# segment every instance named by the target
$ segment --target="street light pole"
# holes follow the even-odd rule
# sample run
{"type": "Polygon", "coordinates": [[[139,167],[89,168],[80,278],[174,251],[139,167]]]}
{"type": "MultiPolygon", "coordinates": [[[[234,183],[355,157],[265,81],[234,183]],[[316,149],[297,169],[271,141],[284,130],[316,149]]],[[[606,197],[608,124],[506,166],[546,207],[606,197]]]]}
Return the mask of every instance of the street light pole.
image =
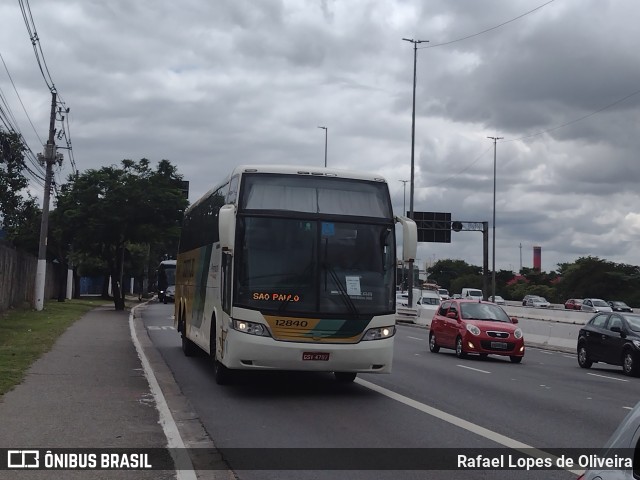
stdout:
{"type": "MultiPolygon", "coordinates": [[[[417,48],[418,43],[428,43],[428,41],[403,38],[402,40],[412,43],[414,46],[414,58],[413,81],[412,115],[411,153],[410,193],[410,212],[409,216],[413,221],[414,213],[414,171],[415,131],[415,109],[416,87],[417,48]]],[[[413,307],[413,260],[410,260],[409,264],[410,272],[408,282],[408,299],[409,307],[413,307]]]]}
{"type": "Polygon", "coordinates": [[[325,142],[324,159],[324,163],[325,169],[327,166],[327,142],[328,128],[324,126],[320,126],[317,128],[322,129],[325,131],[325,142]]]}
{"type": "MultiPolygon", "coordinates": [[[[404,190],[403,199],[403,207],[402,216],[406,215],[406,185],[408,181],[409,180],[398,180],[403,183],[404,190]]],[[[405,265],[403,260],[402,262],[402,283],[401,281],[402,288],[404,288],[405,280],[405,265]]]]}
{"type": "Polygon", "coordinates": [[[492,300],[496,301],[495,300],[496,290],[496,282],[495,259],[495,243],[496,221],[496,160],[497,140],[503,139],[503,137],[492,137],[490,136],[486,138],[493,139],[494,147],[493,179],[493,229],[492,236],[493,234],[492,243],[492,300]]]}

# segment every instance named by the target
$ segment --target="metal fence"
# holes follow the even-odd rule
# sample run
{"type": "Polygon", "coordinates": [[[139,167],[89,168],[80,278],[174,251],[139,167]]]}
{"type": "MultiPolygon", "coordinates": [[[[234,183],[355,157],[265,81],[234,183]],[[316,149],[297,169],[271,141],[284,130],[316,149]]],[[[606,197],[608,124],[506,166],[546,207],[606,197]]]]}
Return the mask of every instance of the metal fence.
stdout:
{"type": "MultiPolygon", "coordinates": [[[[0,244],[0,312],[4,311],[11,307],[25,305],[34,305],[35,299],[35,283],[37,268],[37,258],[4,245],[0,244]]],[[[47,263],[45,290],[45,299],[57,298],[57,285],[54,267],[53,263],[47,263]]]]}

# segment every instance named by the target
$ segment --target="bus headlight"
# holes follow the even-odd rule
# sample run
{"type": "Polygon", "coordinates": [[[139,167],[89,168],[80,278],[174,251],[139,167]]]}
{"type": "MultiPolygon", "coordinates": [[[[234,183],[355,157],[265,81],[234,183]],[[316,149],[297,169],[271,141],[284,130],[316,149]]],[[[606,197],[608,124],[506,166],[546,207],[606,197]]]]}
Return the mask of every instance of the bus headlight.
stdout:
{"type": "Polygon", "coordinates": [[[365,334],[362,339],[364,341],[383,339],[392,337],[395,333],[395,326],[387,326],[385,327],[381,327],[369,329],[365,334]]]}
{"type": "Polygon", "coordinates": [[[263,324],[242,320],[233,319],[231,323],[232,328],[237,331],[253,335],[262,336],[270,336],[269,332],[263,324]]]}

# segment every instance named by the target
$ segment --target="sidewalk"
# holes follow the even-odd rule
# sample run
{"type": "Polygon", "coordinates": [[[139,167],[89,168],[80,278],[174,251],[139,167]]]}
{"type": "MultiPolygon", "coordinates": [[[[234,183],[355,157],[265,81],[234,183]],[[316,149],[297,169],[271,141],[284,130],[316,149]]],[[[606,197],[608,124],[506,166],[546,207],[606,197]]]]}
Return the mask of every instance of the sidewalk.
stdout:
{"type": "MultiPolygon", "coordinates": [[[[74,323],[57,341],[52,349],[32,365],[23,383],[0,398],[0,448],[163,448],[167,446],[167,438],[159,421],[159,414],[139,357],[131,337],[128,311],[115,312],[112,306],[96,308],[74,323]]],[[[177,478],[176,471],[154,470],[121,471],[117,470],[53,471],[40,470],[30,471],[9,470],[0,472],[0,479],[171,479],[177,478]]]]}

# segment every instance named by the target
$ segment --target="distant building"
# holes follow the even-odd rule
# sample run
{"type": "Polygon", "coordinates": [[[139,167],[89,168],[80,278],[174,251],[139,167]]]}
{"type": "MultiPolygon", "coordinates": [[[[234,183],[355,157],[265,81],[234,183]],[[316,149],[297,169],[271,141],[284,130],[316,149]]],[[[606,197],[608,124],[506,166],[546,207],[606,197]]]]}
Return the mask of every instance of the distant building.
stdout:
{"type": "Polygon", "coordinates": [[[533,269],[540,272],[542,271],[541,266],[541,246],[534,246],[533,249],[533,269]]]}

